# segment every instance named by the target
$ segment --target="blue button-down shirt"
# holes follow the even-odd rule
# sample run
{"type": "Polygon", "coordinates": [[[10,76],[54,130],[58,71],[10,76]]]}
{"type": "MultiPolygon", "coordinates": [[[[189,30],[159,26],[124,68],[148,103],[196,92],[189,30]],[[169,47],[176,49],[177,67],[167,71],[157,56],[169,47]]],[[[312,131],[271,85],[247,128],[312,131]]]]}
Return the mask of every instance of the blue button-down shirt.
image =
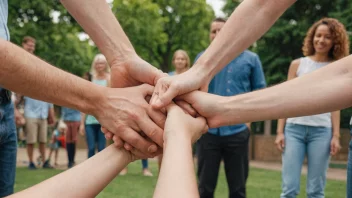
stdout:
{"type": "MultiPolygon", "coordinates": [[[[214,77],[210,83],[209,86],[208,92],[214,94],[224,96],[231,96],[240,94],[252,91],[263,88],[266,86],[265,78],[260,60],[257,54],[246,50],[233,60],[216,75],[214,77]]],[[[211,128],[208,132],[215,135],[223,136],[232,135],[241,132],[247,128],[245,124],[238,124],[236,125],[227,126],[216,128],[211,128]]],[[[196,59],[200,56],[203,52],[201,52],[196,59]]]]}
{"type": "Polygon", "coordinates": [[[54,107],[53,106],[53,105],[49,103],[33,99],[28,97],[24,97],[25,104],[24,107],[24,116],[28,118],[47,119],[48,117],[49,109],[54,107]]]}
{"type": "Polygon", "coordinates": [[[61,115],[63,120],[66,121],[80,121],[81,119],[81,115],[80,111],[77,110],[64,107],[62,107],[61,110],[61,115]]]}

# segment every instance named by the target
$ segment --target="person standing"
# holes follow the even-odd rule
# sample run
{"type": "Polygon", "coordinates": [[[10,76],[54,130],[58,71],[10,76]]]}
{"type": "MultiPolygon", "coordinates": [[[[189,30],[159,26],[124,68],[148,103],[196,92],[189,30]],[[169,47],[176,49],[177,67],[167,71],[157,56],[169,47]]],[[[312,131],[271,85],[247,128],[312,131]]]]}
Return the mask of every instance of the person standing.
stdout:
{"type": "MultiPolygon", "coordinates": [[[[229,188],[229,198],[239,198],[246,197],[246,182],[248,175],[249,158],[248,153],[250,130],[250,123],[244,123],[235,125],[216,128],[210,128],[208,132],[201,137],[197,143],[198,169],[199,186],[200,198],[207,198],[214,197],[214,193],[216,186],[221,159],[224,161],[226,176],[229,188]]],[[[266,84],[260,60],[257,54],[246,50],[240,54],[237,58],[233,60],[213,78],[209,85],[209,93],[224,96],[232,96],[260,89],[265,88],[266,84]]],[[[212,21],[210,28],[210,39],[213,41],[227,20],[221,18],[217,18],[212,21]]],[[[197,57],[201,56],[201,52],[197,57]]]]}
{"type": "MultiPolygon", "coordinates": [[[[326,113],[309,116],[297,117],[282,119],[278,121],[276,144],[279,150],[282,151],[282,161],[283,165],[282,172],[282,189],[281,198],[295,197],[299,194],[300,188],[300,179],[303,162],[306,155],[308,160],[307,197],[323,198],[326,181],[326,174],[328,167],[330,155],[334,155],[340,150],[340,111],[335,111],[326,113]]],[[[288,74],[288,80],[298,78],[321,68],[336,60],[338,60],[349,54],[348,45],[348,37],[344,25],[337,20],[332,18],[323,18],[311,26],[306,35],[302,49],[305,56],[295,60],[291,63],[288,74]]]]}

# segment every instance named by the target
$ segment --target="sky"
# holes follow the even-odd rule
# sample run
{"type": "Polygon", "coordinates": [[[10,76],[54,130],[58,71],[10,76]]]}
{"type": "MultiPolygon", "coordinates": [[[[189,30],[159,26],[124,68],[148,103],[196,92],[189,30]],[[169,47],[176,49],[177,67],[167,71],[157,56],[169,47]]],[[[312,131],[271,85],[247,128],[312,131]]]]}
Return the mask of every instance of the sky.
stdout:
{"type": "Polygon", "coordinates": [[[225,15],[221,10],[225,3],[225,0],[206,0],[207,3],[213,7],[216,17],[225,17],[225,15]]]}

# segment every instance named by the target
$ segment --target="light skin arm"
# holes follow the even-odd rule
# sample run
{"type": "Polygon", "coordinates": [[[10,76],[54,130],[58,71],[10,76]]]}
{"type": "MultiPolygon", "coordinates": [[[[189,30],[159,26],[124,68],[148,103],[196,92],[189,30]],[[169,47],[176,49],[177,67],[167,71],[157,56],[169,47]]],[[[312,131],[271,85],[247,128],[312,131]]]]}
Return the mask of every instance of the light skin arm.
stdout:
{"type": "Polygon", "coordinates": [[[8,198],[27,197],[51,197],[55,198],[66,197],[96,197],[118,174],[122,169],[128,165],[131,161],[136,159],[136,158],[123,149],[116,148],[115,146],[109,146],[109,147],[100,152],[96,155],[82,163],[62,173],[40,183],[32,187],[10,196],[8,198]]]}
{"type": "Polygon", "coordinates": [[[230,97],[223,97],[200,92],[198,91],[180,97],[189,103],[203,116],[207,118],[208,124],[211,128],[253,121],[270,120],[274,119],[318,114],[343,109],[352,106],[352,92],[348,91],[352,82],[352,55],[331,63],[323,68],[308,74],[269,88],[241,95],[230,97]],[[219,101],[213,105],[213,101],[219,101]]]}
{"type": "MultiPolygon", "coordinates": [[[[277,134],[276,138],[275,143],[278,149],[282,152],[285,146],[284,132],[284,128],[286,123],[286,118],[281,118],[283,119],[279,119],[277,125],[277,134]]],[[[293,61],[292,61],[289,68],[287,80],[291,80],[297,77],[297,71],[301,60],[297,59],[293,61]]]]}
{"type": "MultiPolygon", "coordinates": [[[[106,127],[109,131],[116,133],[120,133],[120,136],[134,147],[145,153],[147,158],[158,154],[156,145],[140,136],[136,131],[141,130],[154,141],[162,145],[162,136],[163,130],[148,117],[154,114],[147,114],[146,110],[149,106],[145,99],[146,96],[152,94],[154,88],[149,85],[144,85],[128,88],[113,89],[99,86],[61,70],[53,66],[26,52],[22,49],[4,40],[0,40],[0,67],[2,72],[0,72],[0,86],[29,97],[74,109],[94,116],[98,119],[102,126],[106,127]]],[[[162,113],[161,117],[166,117],[162,113]]],[[[158,120],[163,123],[162,119],[158,120]]],[[[160,112],[156,117],[160,116],[160,112]]]]}
{"type": "Polygon", "coordinates": [[[174,104],[172,104],[167,107],[168,114],[165,126],[164,141],[164,153],[160,172],[153,198],[162,198],[166,197],[171,198],[190,198],[199,197],[194,169],[192,151],[192,142],[196,141],[201,136],[203,132],[207,131],[207,127],[204,118],[198,117],[199,118],[194,118],[184,113],[182,109],[174,104]]]}
{"type": "Polygon", "coordinates": [[[336,155],[341,148],[340,143],[340,111],[333,111],[335,112],[331,112],[332,130],[333,135],[330,146],[330,154],[332,155],[336,155]]]}
{"type": "Polygon", "coordinates": [[[242,52],[246,49],[264,34],[284,12],[288,8],[296,1],[294,0],[270,0],[266,1],[258,0],[245,0],[233,12],[217,36],[202,55],[191,68],[191,69],[181,75],[160,79],[156,86],[156,91],[158,94],[153,94],[151,102],[154,108],[160,108],[170,103],[174,97],[199,89],[206,90],[209,83],[213,76],[217,73],[242,52]]]}
{"type": "MultiPolygon", "coordinates": [[[[158,79],[165,76],[162,72],[140,58],[136,53],[131,43],[121,27],[106,1],[96,0],[84,1],[86,0],[61,0],[62,3],[70,13],[84,29],[106,57],[111,68],[111,80],[110,85],[117,88],[137,86],[138,85],[146,83],[151,85],[155,85],[158,79]]],[[[144,108],[151,120],[153,120],[160,128],[164,128],[165,117],[164,115],[148,106],[144,106],[144,108]]],[[[128,139],[120,134],[109,131],[104,129],[103,132],[107,134],[106,136],[111,138],[113,134],[115,135],[114,140],[119,145],[123,140],[129,143],[127,149],[132,147],[129,145],[136,146],[132,143],[136,140],[128,139]]],[[[143,130],[149,138],[161,146],[162,133],[158,132],[151,136],[147,131],[143,130]]],[[[150,124],[149,128],[156,127],[151,125],[150,124]]],[[[132,136],[139,135],[137,133],[132,136]]]]}

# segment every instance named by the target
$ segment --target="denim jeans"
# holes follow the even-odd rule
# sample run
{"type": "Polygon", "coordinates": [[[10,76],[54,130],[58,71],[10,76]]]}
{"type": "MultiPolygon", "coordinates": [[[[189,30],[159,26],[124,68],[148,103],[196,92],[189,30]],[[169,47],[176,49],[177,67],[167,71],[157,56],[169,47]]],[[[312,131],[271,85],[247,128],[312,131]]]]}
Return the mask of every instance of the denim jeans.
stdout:
{"type": "Polygon", "coordinates": [[[148,159],[143,159],[141,160],[142,162],[142,167],[143,169],[147,169],[148,167],[148,159]]]}
{"type": "Polygon", "coordinates": [[[3,197],[12,194],[14,189],[15,174],[16,168],[17,143],[16,127],[14,120],[14,108],[12,102],[7,104],[0,104],[0,197],[3,197]]]}
{"type": "MultiPolygon", "coordinates": [[[[352,140],[351,138],[349,145],[349,147],[348,161],[347,170],[347,198],[352,198],[352,151],[351,153],[352,147],[352,140]]],[[[351,134],[352,136],[352,127],[350,132],[351,134]]]]}
{"type": "Polygon", "coordinates": [[[324,127],[315,127],[295,124],[287,123],[285,129],[285,146],[282,158],[283,167],[282,170],[282,189],[281,198],[294,198],[299,194],[300,188],[300,182],[301,170],[305,155],[307,155],[308,165],[307,187],[306,188],[308,198],[323,198],[326,181],[326,174],[330,157],[330,144],[332,136],[332,129],[324,127]]]}
{"type": "Polygon", "coordinates": [[[97,145],[98,152],[99,152],[105,148],[106,144],[106,140],[104,135],[102,131],[101,130],[101,125],[99,124],[89,124],[85,125],[86,134],[86,138],[88,147],[88,158],[92,157],[95,153],[96,145],[97,145]]]}

